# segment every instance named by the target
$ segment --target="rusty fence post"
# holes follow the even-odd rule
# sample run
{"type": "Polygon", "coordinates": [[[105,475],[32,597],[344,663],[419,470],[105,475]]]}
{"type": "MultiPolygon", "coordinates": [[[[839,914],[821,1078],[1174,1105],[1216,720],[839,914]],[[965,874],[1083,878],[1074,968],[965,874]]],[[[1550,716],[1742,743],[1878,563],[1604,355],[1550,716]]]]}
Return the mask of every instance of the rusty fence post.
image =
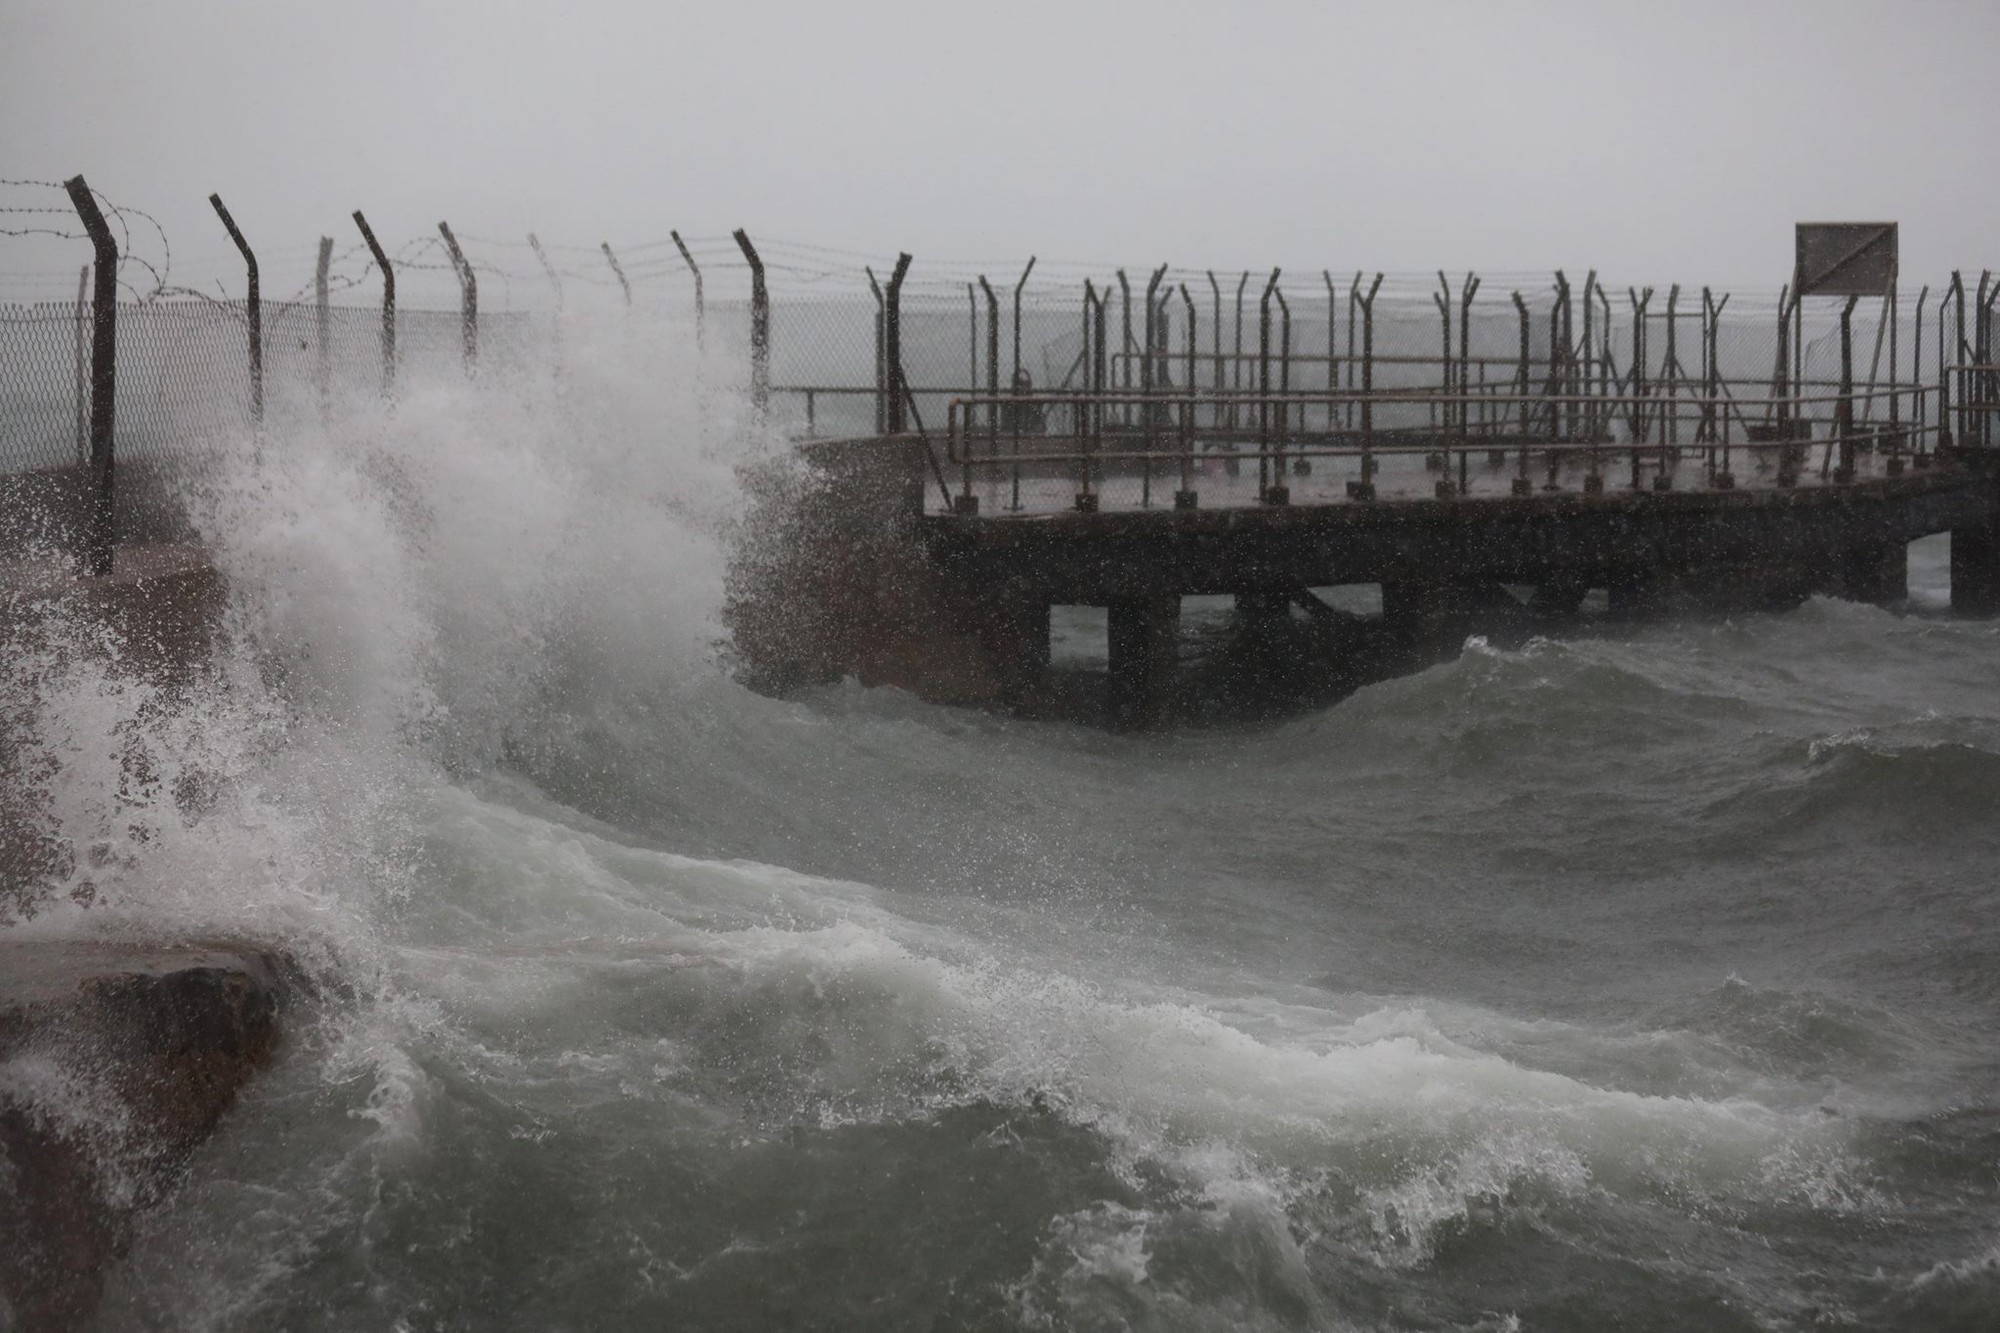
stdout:
{"type": "MultiPolygon", "coordinates": [[[[1288,302],[1281,286],[1274,286],[1271,292],[1280,310],[1279,387],[1275,418],[1276,451],[1273,462],[1273,487],[1267,502],[1278,504],[1289,503],[1289,489],[1285,481],[1287,449],[1291,424],[1290,403],[1292,325],[1288,302]]],[[[1309,470],[1309,464],[1300,458],[1295,464],[1306,464],[1296,468],[1301,472],[1309,470]]]]}
{"type": "Polygon", "coordinates": [[[315,367],[315,387],[322,422],[331,420],[331,322],[329,296],[329,282],[333,240],[328,236],[321,236],[319,243],[315,279],[316,348],[315,367]]]}
{"type": "MultiPolygon", "coordinates": [[[[1233,353],[1231,365],[1230,386],[1233,392],[1240,395],[1244,379],[1244,298],[1250,274],[1246,269],[1241,274],[1235,296],[1233,353]]],[[[1229,408],[1229,425],[1232,430],[1238,429],[1240,422],[1239,405],[1233,398],[1229,408]]]]}
{"type": "Polygon", "coordinates": [[[1675,283],[1670,286],[1666,309],[1666,350],[1664,372],[1666,379],[1667,405],[1660,417],[1659,471],[1654,480],[1654,490],[1671,490],[1678,443],[1678,407],[1677,398],[1680,370],[1677,353],[1677,308],[1681,285],[1675,283]]]}
{"type": "Polygon", "coordinates": [[[1271,303],[1281,275],[1281,269],[1274,267],[1260,296],[1257,386],[1257,416],[1259,467],[1259,499],[1265,503],[1283,503],[1272,498],[1273,490],[1284,489],[1282,476],[1272,479],[1270,453],[1273,423],[1271,392],[1271,303]]]}
{"type": "Polygon", "coordinates": [[[863,271],[867,278],[874,301],[873,326],[875,435],[887,434],[889,383],[885,353],[886,307],[884,295],[870,265],[864,265],[863,271]]]}
{"type": "Polygon", "coordinates": [[[1337,285],[1331,277],[1330,270],[1323,269],[1322,274],[1327,294],[1328,350],[1327,381],[1328,401],[1326,407],[1326,429],[1329,437],[1338,429],[1336,401],[1340,379],[1337,341],[1339,294],[1337,285]]]}
{"type": "Polygon", "coordinates": [[[1359,282],[1361,274],[1357,272],[1349,297],[1360,307],[1362,330],[1360,422],[1362,434],[1362,482],[1370,488],[1378,466],[1372,451],[1374,439],[1373,400],[1374,338],[1373,305],[1385,276],[1380,272],[1375,275],[1366,296],[1360,295],[1359,282]]]}
{"type": "MultiPolygon", "coordinates": [[[[1214,392],[1219,400],[1224,390],[1224,374],[1222,352],[1222,313],[1220,287],[1213,271],[1208,269],[1207,273],[1212,295],[1212,323],[1211,342],[1213,357],[1212,380],[1214,392]]],[[[1218,400],[1213,410],[1211,425],[1216,428],[1222,427],[1222,406],[1218,400]]]]}
{"type": "MultiPolygon", "coordinates": [[[[760,421],[768,411],[769,395],[769,303],[763,262],[744,229],[739,228],[732,234],[750,268],[752,281],[751,306],[751,386],[753,407],[760,421]]],[[[901,397],[896,391],[896,365],[891,361],[888,369],[890,410],[899,423],[902,416],[901,397]]],[[[893,323],[893,314],[885,323],[885,338],[893,323]]],[[[891,433],[901,431],[898,425],[891,433]]]]}
{"type": "Polygon", "coordinates": [[[633,303],[630,284],[620,262],[606,240],[600,247],[620,287],[625,308],[630,309],[633,303]]]}
{"type": "MultiPolygon", "coordinates": [[[[1121,291],[1122,309],[1122,343],[1114,374],[1116,385],[1128,398],[1131,390],[1131,365],[1130,356],[1133,346],[1132,333],[1130,285],[1124,270],[1120,268],[1114,271],[1121,291]]],[[[1123,424],[1129,425],[1131,421],[1131,406],[1129,402],[1122,402],[1119,408],[1119,415],[1123,424]]]]}
{"type": "Polygon", "coordinates": [[[1472,305],[1482,281],[1469,270],[1461,286],[1459,313],[1459,334],[1457,390],[1457,432],[1462,450],[1467,447],[1470,423],[1471,393],[1472,377],[1471,373],[1470,320],[1472,305]]]}
{"type": "Polygon", "coordinates": [[[1655,290],[1649,286],[1642,291],[1628,287],[1628,296],[1633,312],[1633,343],[1630,391],[1633,402],[1629,410],[1632,438],[1631,469],[1631,484],[1633,489],[1640,488],[1640,449],[1644,444],[1650,429],[1650,418],[1643,402],[1648,393],[1647,346],[1646,328],[1647,308],[1655,290]]]}
{"type": "Polygon", "coordinates": [[[884,338],[885,360],[889,382],[887,433],[893,435],[902,434],[905,429],[905,405],[908,389],[901,359],[900,293],[911,259],[909,254],[901,253],[887,285],[885,296],[884,338]]]}
{"type": "Polygon", "coordinates": [[[466,260],[448,224],[441,221],[438,225],[461,286],[462,307],[461,312],[462,356],[465,370],[469,374],[476,372],[477,364],[477,281],[472,266],[466,260]]]}
{"type": "Polygon", "coordinates": [[[1187,322],[1185,359],[1187,384],[1186,397],[1181,426],[1181,484],[1174,497],[1174,509],[1191,510],[1197,507],[1198,498],[1192,484],[1193,461],[1196,425],[1198,338],[1197,308],[1187,286],[1184,282],[1180,287],[1187,322]]]}
{"type": "Polygon", "coordinates": [[[563,372],[563,317],[565,306],[565,294],[559,273],[547,256],[536,234],[531,232],[527,234],[528,243],[552,288],[555,300],[554,314],[552,319],[551,352],[556,374],[560,376],[563,372]]]}
{"type": "Polygon", "coordinates": [[[1851,318],[1860,298],[1850,295],[1842,307],[1840,318],[1840,372],[1839,395],[1836,401],[1833,438],[1829,440],[1822,465],[1821,475],[1824,480],[1838,441],[1839,463],[1833,474],[1834,481],[1844,484],[1853,480],[1855,456],[1853,401],[1854,384],[1851,318]]]}
{"type": "Polygon", "coordinates": [[[1013,289],[1013,374],[1017,382],[1021,372],[1022,334],[1022,292],[1036,264],[1036,257],[1031,255],[1013,289]]]}
{"type": "MultiPolygon", "coordinates": [[[[1990,447],[1994,441],[1994,399],[2000,387],[2000,378],[1990,367],[1994,361],[1994,341],[1992,337],[1992,323],[1994,319],[1994,302],[2000,302],[2000,279],[1986,290],[1986,298],[1980,301],[1980,323],[1977,328],[1981,346],[1975,359],[1987,370],[1980,370],[1980,444],[1990,447]]],[[[1986,274],[1980,274],[1980,285],[1986,283],[1986,274]]]]}
{"type": "Polygon", "coordinates": [[[1581,301],[1583,309],[1583,332],[1581,344],[1581,362],[1578,395],[1585,400],[1582,406],[1582,428],[1585,438],[1595,443],[1599,429],[1596,405],[1590,400],[1593,393],[1596,352],[1594,318],[1594,292],[1597,285],[1596,271],[1592,268],[1587,273],[1581,301]]]}
{"type": "Polygon", "coordinates": [[[1168,267],[1163,263],[1151,273],[1145,293],[1142,360],[1140,368],[1141,420],[1146,457],[1144,461],[1145,493],[1149,499],[1151,475],[1151,454],[1155,448],[1157,416],[1152,400],[1155,379],[1156,331],[1158,321],[1156,313],[1157,292],[1168,267]]]}
{"type": "Polygon", "coordinates": [[[694,286],[696,339],[698,354],[705,345],[704,331],[705,315],[702,273],[677,230],[670,230],[670,235],[692,275],[694,286]]]}
{"type": "MultiPolygon", "coordinates": [[[[1576,401],[1578,374],[1577,348],[1574,339],[1574,304],[1571,287],[1565,276],[1560,283],[1561,305],[1561,337],[1564,351],[1562,389],[1566,402],[1563,431],[1560,438],[1565,442],[1575,440],[1578,424],[1578,405],[1576,401]]],[[[1588,283],[1594,276],[1594,271],[1587,278],[1585,297],[1588,300],[1588,283]]]]}
{"type": "Polygon", "coordinates": [[[251,396],[252,421],[261,425],[264,415],[263,354],[259,266],[254,253],[217,192],[210,194],[209,201],[244,259],[246,270],[246,317],[248,333],[248,362],[251,396]]]}
{"type": "Polygon", "coordinates": [[[1529,395],[1531,368],[1531,312],[1521,292],[1517,289],[1510,294],[1518,317],[1518,344],[1516,373],[1514,380],[1515,407],[1520,435],[1518,468],[1514,491],[1522,494],[1522,483],[1528,481],[1530,470],[1530,441],[1531,437],[1529,395]]]}
{"type": "Polygon", "coordinates": [[[1912,338],[1912,363],[1913,415],[1912,428],[1916,439],[1915,452],[1917,457],[1922,458],[1922,442],[1929,423],[1924,396],[1924,383],[1922,349],[1923,311],[1928,297],[1929,285],[1924,283],[1915,302],[1912,338]]]}
{"type": "Polygon", "coordinates": [[[390,258],[376,237],[362,212],[356,209],[352,216],[382,275],[383,289],[381,316],[382,392],[387,397],[393,390],[396,360],[396,293],[395,274],[390,258]]]}
{"type": "Polygon", "coordinates": [[[536,234],[530,231],[527,236],[528,242],[538,262],[543,269],[554,293],[557,313],[560,317],[565,305],[565,292],[559,274],[547,256],[536,234]]]}
{"type": "MultiPolygon", "coordinates": [[[[996,294],[984,274],[978,276],[978,282],[987,303],[987,390],[988,400],[986,414],[989,433],[997,432],[999,419],[998,384],[1000,314],[996,294]]],[[[978,386],[976,382],[972,387],[976,390],[978,386]]]]}
{"type": "Polygon", "coordinates": [[[114,455],[118,251],[107,222],[82,174],[63,184],[94,247],[96,272],[93,295],[90,422],[89,485],[84,564],[90,575],[103,576],[112,573],[115,546],[114,455]]]}

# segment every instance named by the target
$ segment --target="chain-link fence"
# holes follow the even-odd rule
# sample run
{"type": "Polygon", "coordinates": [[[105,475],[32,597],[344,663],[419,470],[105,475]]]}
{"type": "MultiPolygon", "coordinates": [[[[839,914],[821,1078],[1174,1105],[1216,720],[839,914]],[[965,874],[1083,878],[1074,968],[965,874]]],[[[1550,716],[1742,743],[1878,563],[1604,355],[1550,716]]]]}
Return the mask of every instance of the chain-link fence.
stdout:
{"type": "MultiPolygon", "coordinates": [[[[561,357],[561,321],[592,317],[665,325],[704,346],[704,372],[732,385],[768,384],[768,417],[778,430],[827,437],[871,435],[891,424],[897,383],[906,386],[907,425],[941,437],[953,399],[1021,394],[1200,395],[1196,424],[1248,438],[1270,426],[1247,401],[1254,395],[1286,397],[1280,429],[1293,437],[1335,437],[1362,424],[1383,432],[1461,429],[1576,437],[1576,420],[1531,419],[1522,399],[1542,395],[1545,414],[1579,412],[1559,399],[1663,397],[1674,403],[1674,440],[1701,428],[1698,410],[1679,417],[1678,401],[1715,393],[1742,428],[1767,424],[1784,398],[1806,434],[1830,431],[1842,369],[1839,301],[1784,304],[1780,292],[1619,289],[1542,274],[1430,275],[1239,272],[1048,263],[983,265],[917,260],[892,293],[893,259],[780,242],[753,243],[769,323],[763,375],[752,374],[752,252],[739,237],[679,237],[616,248],[458,236],[482,303],[472,327],[479,373],[512,377],[553,373],[561,357]],[[899,349],[900,381],[887,362],[892,336],[899,349]]],[[[261,303],[264,398],[273,413],[325,411],[470,364],[460,279],[437,238],[419,237],[390,252],[400,295],[390,352],[376,305],[381,276],[363,245],[280,248],[287,266],[324,254],[326,269],[289,298],[261,303]]],[[[248,309],[170,283],[164,254],[118,310],[116,440],[119,457],[193,461],[218,438],[251,424],[248,309]]],[[[90,311],[82,300],[0,306],[0,471],[63,467],[88,454],[90,311]]],[[[1859,384],[1937,385],[1946,366],[1981,359],[2000,284],[1939,287],[1861,306],[1849,328],[1849,367],[1859,384]]],[[[1661,421],[1625,410],[1585,413],[1584,429],[1625,441],[1661,421]]],[[[1936,420],[1931,397],[1880,399],[1913,426],[1936,420]]],[[[1143,425],[1148,408],[1130,400],[1109,408],[1118,429],[1143,425]]],[[[1054,411],[1040,413],[1040,430],[1063,429],[1054,411]]],[[[1862,413],[1890,410],[1863,394],[1862,413]]]]}

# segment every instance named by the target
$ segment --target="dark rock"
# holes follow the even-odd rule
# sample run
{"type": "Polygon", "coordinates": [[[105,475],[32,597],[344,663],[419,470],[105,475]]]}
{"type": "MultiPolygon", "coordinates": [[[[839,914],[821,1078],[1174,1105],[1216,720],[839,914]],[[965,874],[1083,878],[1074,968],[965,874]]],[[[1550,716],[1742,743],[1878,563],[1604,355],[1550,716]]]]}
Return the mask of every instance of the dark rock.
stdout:
{"type": "Polygon", "coordinates": [[[24,1330],[67,1329],[84,1323],[97,1301],[105,1266],[125,1252],[137,1213],[162,1199],[183,1177],[190,1156],[223,1116],[250,1075],[269,1061],[278,1039],[280,1012],[294,972],[285,958],[256,952],[22,942],[0,946],[0,1321],[24,1330]]]}

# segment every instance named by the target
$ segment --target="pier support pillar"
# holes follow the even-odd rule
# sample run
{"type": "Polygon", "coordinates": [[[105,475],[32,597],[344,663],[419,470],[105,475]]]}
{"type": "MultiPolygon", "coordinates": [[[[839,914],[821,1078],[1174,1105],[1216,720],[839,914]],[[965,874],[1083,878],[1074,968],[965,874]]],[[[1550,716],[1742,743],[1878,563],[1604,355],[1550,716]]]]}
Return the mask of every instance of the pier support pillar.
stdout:
{"type": "Polygon", "coordinates": [[[1990,520],[1983,524],[1955,528],[1950,531],[1950,584],[1952,609],[1957,614],[1984,616],[2000,614],[2000,523],[1990,520]]]}
{"type": "Polygon", "coordinates": [[[1666,589],[1655,571],[1648,569],[1617,570],[1607,581],[1608,608],[1612,615],[1620,617],[1640,617],[1654,614],[1661,610],[1666,600],[1666,589]]]}
{"type": "Polygon", "coordinates": [[[1163,720],[1171,706],[1177,658],[1180,600],[1176,595],[1157,595],[1111,602],[1108,608],[1109,683],[1108,701],[1111,724],[1122,729],[1147,727],[1163,720]]]}
{"type": "Polygon", "coordinates": [[[1471,613],[1477,601],[1478,589],[1467,585],[1427,580],[1413,579],[1382,582],[1382,617],[1384,625],[1410,647],[1425,653],[1446,651],[1464,639],[1471,623],[1471,613]]]}
{"type": "Polygon", "coordinates": [[[1841,556],[1839,592],[1848,599],[1880,605],[1892,605],[1908,599],[1908,566],[1907,543],[1895,540],[1849,548],[1841,556]]]}
{"type": "Polygon", "coordinates": [[[1050,605],[1046,597],[1029,589],[1009,588],[996,597],[988,607],[980,634],[999,683],[1002,702],[1016,705],[1040,692],[1050,661],[1050,605]]]}

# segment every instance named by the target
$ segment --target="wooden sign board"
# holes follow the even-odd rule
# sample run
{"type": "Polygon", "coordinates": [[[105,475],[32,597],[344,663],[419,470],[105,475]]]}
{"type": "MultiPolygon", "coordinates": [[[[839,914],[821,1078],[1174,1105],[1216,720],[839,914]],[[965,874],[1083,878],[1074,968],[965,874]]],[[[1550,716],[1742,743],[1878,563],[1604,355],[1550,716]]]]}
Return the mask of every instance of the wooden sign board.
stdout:
{"type": "Polygon", "coordinates": [[[1898,223],[1797,223],[1794,290],[1797,295],[1872,296],[1886,295],[1898,269],[1898,223]]]}

